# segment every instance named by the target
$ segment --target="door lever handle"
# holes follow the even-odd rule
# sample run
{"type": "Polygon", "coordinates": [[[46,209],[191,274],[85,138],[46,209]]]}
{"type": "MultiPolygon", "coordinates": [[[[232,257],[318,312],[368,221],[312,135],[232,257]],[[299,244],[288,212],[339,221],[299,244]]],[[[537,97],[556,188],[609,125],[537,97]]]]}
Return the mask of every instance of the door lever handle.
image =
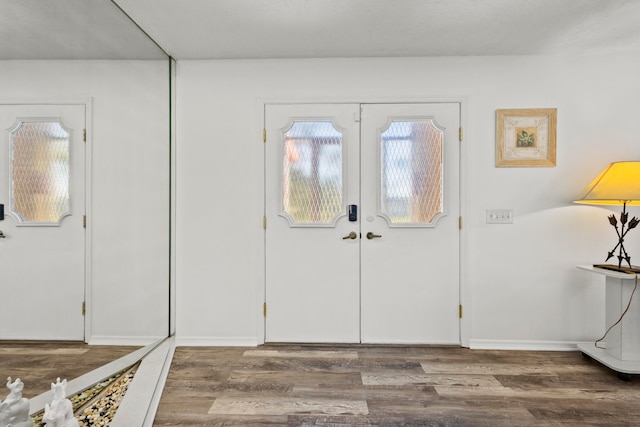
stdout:
{"type": "Polygon", "coordinates": [[[372,239],[376,238],[380,238],[383,236],[375,234],[371,232],[368,232],[366,235],[367,239],[371,240],[372,239]]]}
{"type": "Polygon", "coordinates": [[[6,238],[6,237],[0,229],[0,238],[6,238]]]}
{"type": "Polygon", "coordinates": [[[357,237],[357,236],[356,232],[352,231],[347,235],[342,238],[343,240],[352,239],[356,239],[357,237]]]}

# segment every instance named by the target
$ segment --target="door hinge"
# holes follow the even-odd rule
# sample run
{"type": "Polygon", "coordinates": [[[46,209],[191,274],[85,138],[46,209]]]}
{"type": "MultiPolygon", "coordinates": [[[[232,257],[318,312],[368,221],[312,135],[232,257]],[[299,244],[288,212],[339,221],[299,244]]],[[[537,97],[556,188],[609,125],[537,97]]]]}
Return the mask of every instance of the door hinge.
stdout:
{"type": "Polygon", "coordinates": [[[461,319],[463,316],[463,307],[460,303],[459,308],[459,318],[461,319]]]}
{"type": "Polygon", "coordinates": [[[262,225],[264,230],[265,229],[266,231],[267,225],[267,217],[265,216],[263,216],[262,225]]]}
{"type": "Polygon", "coordinates": [[[86,314],[86,302],[83,301],[82,304],[82,315],[85,316],[86,314]]]}
{"type": "Polygon", "coordinates": [[[83,215],[83,228],[87,229],[86,228],[87,224],[87,216],[85,215],[83,215]]]}
{"type": "Polygon", "coordinates": [[[267,128],[263,129],[263,143],[266,143],[267,139],[267,133],[266,129],[267,128]]]}
{"type": "Polygon", "coordinates": [[[459,228],[461,231],[462,227],[463,221],[462,219],[462,216],[459,216],[459,228]]]}
{"type": "Polygon", "coordinates": [[[459,129],[459,141],[462,141],[463,139],[463,129],[461,126],[459,129]]]}
{"type": "Polygon", "coordinates": [[[86,144],[87,137],[87,133],[86,129],[87,128],[83,129],[83,140],[86,144]]]}
{"type": "Polygon", "coordinates": [[[266,302],[264,303],[263,304],[263,315],[266,319],[267,313],[267,306],[266,302]]]}

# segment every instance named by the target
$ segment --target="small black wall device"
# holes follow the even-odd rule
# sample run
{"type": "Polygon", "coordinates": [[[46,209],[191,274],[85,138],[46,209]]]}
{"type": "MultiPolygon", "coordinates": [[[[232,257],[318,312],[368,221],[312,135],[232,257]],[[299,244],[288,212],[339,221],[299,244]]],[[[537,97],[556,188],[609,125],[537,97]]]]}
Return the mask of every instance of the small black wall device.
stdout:
{"type": "Polygon", "coordinates": [[[350,222],[354,222],[358,220],[357,211],[357,205],[348,205],[348,219],[350,222]]]}
{"type": "Polygon", "coordinates": [[[0,204],[0,220],[4,220],[4,205],[2,204],[0,204]]]}

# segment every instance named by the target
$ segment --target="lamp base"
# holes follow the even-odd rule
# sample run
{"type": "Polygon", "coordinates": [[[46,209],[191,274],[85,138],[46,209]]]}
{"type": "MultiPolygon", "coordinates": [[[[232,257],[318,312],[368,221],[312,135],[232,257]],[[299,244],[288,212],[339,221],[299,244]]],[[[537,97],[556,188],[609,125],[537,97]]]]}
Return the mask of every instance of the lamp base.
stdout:
{"type": "Polygon", "coordinates": [[[619,266],[611,264],[593,264],[593,267],[598,268],[610,270],[620,272],[631,274],[636,274],[640,273],[640,266],[637,266],[633,265],[630,267],[619,266]]]}
{"type": "Polygon", "coordinates": [[[628,218],[628,214],[626,210],[627,201],[623,201],[623,210],[620,216],[621,229],[618,229],[618,222],[616,218],[613,214],[608,217],[610,224],[615,228],[618,238],[618,243],[607,255],[606,261],[614,257],[616,249],[620,249],[617,256],[618,260],[618,267],[620,269],[624,260],[632,271],[634,267],[630,264],[631,258],[624,247],[624,239],[630,230],[636,227],[640,222],[635,216],[629,222],[628,218]],[[628,228],[625,230],[625,225],[628,228]]]}

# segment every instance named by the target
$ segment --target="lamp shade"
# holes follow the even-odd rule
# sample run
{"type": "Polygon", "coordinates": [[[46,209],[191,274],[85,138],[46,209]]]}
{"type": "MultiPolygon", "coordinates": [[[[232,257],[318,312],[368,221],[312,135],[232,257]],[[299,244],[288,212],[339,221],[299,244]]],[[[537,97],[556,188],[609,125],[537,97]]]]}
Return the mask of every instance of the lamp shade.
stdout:
{"type": "Polygon", "coordinates": [[[606,167],[586,188],[579,199],[574,201],[577,203],[603,205],[621,205],[626,203],[627,206],[636,205],[640,205],[640,161],[627,161],[623,162],[615,162],[606,167]]]}

